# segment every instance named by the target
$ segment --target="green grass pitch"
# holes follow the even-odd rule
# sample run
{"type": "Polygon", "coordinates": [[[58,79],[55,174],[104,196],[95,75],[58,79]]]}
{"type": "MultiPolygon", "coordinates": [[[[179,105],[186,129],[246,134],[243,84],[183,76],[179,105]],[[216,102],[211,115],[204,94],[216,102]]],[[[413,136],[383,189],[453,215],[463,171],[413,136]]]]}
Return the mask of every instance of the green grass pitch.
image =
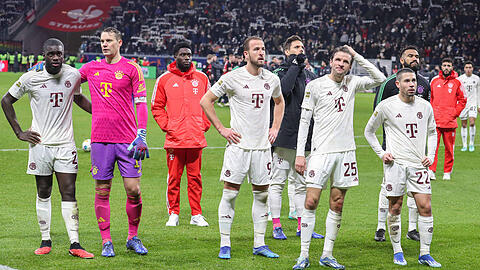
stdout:
{"type": "MultiPolygon", "coordinates": [[[[217,209],[223,186],[218,181],[223,159],[225,140],[212,128],[207,134],[207,140],[210,147],[204,150],[203,163],[203,212],[211,226],[204,229],[189,225],[190,211],[186,194],[186,179],[182,180],[180,226],[166,228],[167,215],[165,201],[167,169],[163,147],[164,135],[151,116],[148,125],[148,141],[151,158],[145,161],[141,185],[143,200],[143,212],[139,235],[150,252],[144,257],[125,250],[125,241],[127,234],[127,217],[124,209],[126,198],[119,173],[115,172],[111,197],[111,230],[117,256],[113,258],[101,258],[101,240],[94,213],[94,183],[89,173],[90,154],[79,150],[79,170],[77,184],[77,196],[80,212],[80,233],[81,245],[97,256],[92,260],[82,260],[68,255],[69,242],[60,210],[60,196],[56,182],[52,193],[52,220],[51,231],[53,246],[51,254],[37,257],[33,252],[41,240],[35,212],[35,197],[36,191],[34,177],[25,174],[28,152],[23,150],[4,151],[7,149],[27,149],[27,144],[16,139],[3,114],[0,118],[1,137],[0,150],[0,264],[19,269],[255,269],[291,269],[300,251],[300,239],[295,236],[296,221],[288,220],[288,200],[285,192],[281,219],[288,239],[284,241],[273,240],[271,236],[272,225],[269,221],[265,243],[281,256],[277,259],[269,259],[252,255],[253,227],[251,216],[252,195],[250,184],[244,184],[236,203],[236,213],[232,231],[232,259],[227,261],[218,259],[219,237],[217,218],[217,209]]],[[[480,190],[479,182],[480,148],[477,141],[477,152],[460,152],[460,138],[457,138],[454,170],[451,181],[441,181],[443,170],[443,153],[441,154],[437,180],[433,182],[434,237],[431,249],[433,256],[442,264],[444,269],[478,269],[480,262],[480,205],[478,197],[480,190]]],[[[382,173],[381,163],[363,137],[363,129],[372,112],[373,94],[357,94],[354,125],[357,145],[357,156],[360,185],[347,192],[341,227],[334,250],[334,256],[349,269],[401,269],[392,263],[393,252],[390,242],[377,243],[373,239],[377,221],[377,202],[382,173]]],[[[402,242],[408,269],[426,269],[417,263],[419,244],[405,238],[408,216],[408,208],[404,207],[402,216],[403,222],[402,242]]],[[[75,138],[78,148],[90,133],[90,116],[74,105],[74,120],[75,138]]],[[[28,97],[24,97],[15,104],[17,115],[23,129],[28,129],[31,119],[28,97]]],[[[324,233],[325,218],[328,208],[328,190],[321,197],[317,215],[316,232],[324,233]]],[[[310,249],[311,269],[321,268],[318,264],[324,240],[313,240],[310,249]]],[[[5,73],[0,75],[0,88],[3,95],[21,74],[5,73]]],[[[229,113],[228,108],[217,108],[217,112],[224,123],[228,125],[229,113]]],[[[150,97],[155,80],[147,80],[147,87],[150,97]]],[[[84,92],[88,96],[88,87],[84,83],[84,92]]],[[[440,153],[445,151],[441,143],[440,153]]]]}

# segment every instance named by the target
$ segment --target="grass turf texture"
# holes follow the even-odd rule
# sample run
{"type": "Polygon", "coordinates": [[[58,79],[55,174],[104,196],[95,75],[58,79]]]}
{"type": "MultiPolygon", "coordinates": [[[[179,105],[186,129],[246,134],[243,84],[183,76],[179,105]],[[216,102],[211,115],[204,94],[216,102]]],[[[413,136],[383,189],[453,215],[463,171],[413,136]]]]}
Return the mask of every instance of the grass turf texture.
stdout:
{"type": "MultiPolygon", "coordinates": [[[[115,171],[111,196],[111,231],[117,257],[113,258],[101,258],[101,241],[94,211],[94,183],[89,173],[90,155],[79,149],[79,169],[76,194],[80,212],[80,238],[82,246],[97,256],[92,260],[82,260],[68,255],[69,241],[61,214],[58,186],[55,182],[52,194],[52,217],[51,232],[53,247],[51,254],[38,257],[32,253],[39,246],[41,239],[35,213],[35,197],[36,191],[34,177],[25,174],[28,151],[0,151],[0,200],[2,207],[0,214],[0,264],[19,269],[256,269],[291,269],[300,251],[300,239],[295,236],[296,221],[288,220],[288,200],[285,190],[281,220],[288,239],[284,241],[273,240],[271,236],[272,224],[267,224],[266,243],[281,258],[269,259],[252,255],[253,227],[251,216],[252,195],[250,184],[244,184],[237,200],[235,218],[232,229],[232,259],[227,261],[218,259],[219,239],[217,212],[223,185],[218,181],[223,159],[225,140],[212,128],[206,135],[209,146],[218,148],[205,148],[203,158],[203,213],[211,227],[202,228],[189,225],[190,215],[186,191],[186,179],[182,179],[180,225],[176,227],[164,227],[168,218],[165,206],[166,174],[166,155],[164,149],[150,149],[151,158],[144,162],[141,184],[143,203],[143,212],[139,235],[149,252],[148,256],[140,256],[126,251],[125,244],[128,223],[125,211],[125,193],[119,173],[115,171]]],[[[441,146],[437,178],[433,183],[434,236],[431,251],[435,259],[442,263],[444,269],[475,269],[479,266],[480,242],[480,203],[476,196],[480,193],[478,182],[480,159],[477,134],[477,152],[460,152],[461,138],[458,130],[454,172],[451,181],[441,181],[443,170],[443,142],[441,146]]],[[[393,254],[390,242],[376,243],[373,238],[377,222],[377,202],[382,173],[381,163],[363,137],[363,129],[372,112],[373,94],[357,94],[354,125],[357,145],[357,157],[360,185],[348,191],[345,202],[341,229],[337,238],[333,255],[348,268],[363,269],[399,269],[392,261],[393,254]]],[[[407,231],[408,212],[405,205],[402,215],[402,244],[409,269],[426,269],[417,263],[419,244],[404,237],[407,231]]],[[[83,140],[90,137],[90,116],[75,105],[73,115],[76,145],[80,147],[83,140]]],[[[0,149],[27,149],[27,144],[17,140],[4,116],[0,120],[1,136],[0,149]]],[[[27,129],[32,121],[28,98],[24,97],[14,105],[22,128],[27,129]]],[[[150,147],[163,147],[164,135],[151,116],[148,125],[148,143],[150,147]]],[[[315,231],[323,234],[328,205],[329,192],[325,191],[320,200],[315,231]]],[[[310,251],[311,269],[321,268],[318,263],[323,246],[323,240],[312,240],[310,251]]],[[[0,87],[3,95],[21,74],[3,73],[0,77],[0,87]]],[[[216,107],[217,112],[224,124],[228,125],[229,109],[216,107]]],[[[154,80],[147,80],[148,97],[152,94],[154,80]]],[[[88,96],[88,86],[84,84],[84,93],[88,96]]]]}

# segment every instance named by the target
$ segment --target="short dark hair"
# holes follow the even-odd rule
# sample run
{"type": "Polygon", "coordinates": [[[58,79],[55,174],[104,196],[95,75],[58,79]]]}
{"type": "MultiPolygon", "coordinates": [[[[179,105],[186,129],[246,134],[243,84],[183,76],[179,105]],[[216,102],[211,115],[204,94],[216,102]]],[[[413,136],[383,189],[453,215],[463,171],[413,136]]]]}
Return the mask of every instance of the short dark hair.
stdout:
{"type": "Polygon", "coordinates": [[[472,61],[469,60],[464,62],[464,66],[468,65],[468,64],[472,65],[472,68],[474,66],[472,61]]]}
{"type": "Polygon", "coordinates": [[[250,41],[253,40],[258,40],[262,41],[264,40],[260,37],[256,36],[250,36],[246,38],[243,44],[243,49],[244,51],[248,51],[250,48],[250,41]]]}
{"type": "Polygon", "coordinates": [[[192,50],[190,43],[186,41],[182,41],[178,42],[178,43],[174,45],[173,51],[173,55],[176,56],[181,48],[187,48],[191,50],[192,50]]]}
{"type": "Polygon", "coordinates": [[[48,38],[43,44],[43,52],[45,53],[47,51],[47,47],[50,46],[61,46],[62,48],[62,52],[64,49],[64,44],[59,39],[55,38],[48,38]]]}
{"type": "Polygon", "coordinates": [[[443,65],[444,62],[448,62],[452,64],[453,66],[453,60],[450,58],[443,58],[441,62],[443,65]]]}
{"type": "Polygon", "coordinates": [[[295,41],[299,41],[303,43],[303,40],[299,37],[301,36],[295,35],[291,35],[293,36],[288,37],[284,43],[283,45],[283,49],[284,51],[288,49],[290,49],[291,44],[295,41]]]}
{"type": "Polygon", "coordinates": [[[343,52],[348,54],[352,57],[351,58],[350,64],[352,64],[353,60],[353,56],[347,48],[343,46],[338,46],[340,47],[336,47],[332,52],[330,58],[330,60],[334,60],[333,59],[336,53],[341,52],[343,52]]]}
{"type": "Polygon", "coordinates": [[[114,35],[117,40],[121,40],[122,38],[122,34],[117,28],[113,27],[108,27],[102,30],[102,34],[103,32],[110,33],[114,34],[114,35]]]}
{"type": "Polygon", "coordinates": [[[400,55],[400,57],[402,57],[406,50],[417,50],[415,51],[419,52],[418,48],[416,46],[412,45],[408,45],[402,49],[400,55]]]}
{"type": "Polygon", "coordinates": [[[416,74],[415,73],[412,69],[408,68],[401,68],[396,74],[396,81],[399,81],[400,83],[401,77],[404,75],[402,74],[408,73],[412,73],[416,74]]]}

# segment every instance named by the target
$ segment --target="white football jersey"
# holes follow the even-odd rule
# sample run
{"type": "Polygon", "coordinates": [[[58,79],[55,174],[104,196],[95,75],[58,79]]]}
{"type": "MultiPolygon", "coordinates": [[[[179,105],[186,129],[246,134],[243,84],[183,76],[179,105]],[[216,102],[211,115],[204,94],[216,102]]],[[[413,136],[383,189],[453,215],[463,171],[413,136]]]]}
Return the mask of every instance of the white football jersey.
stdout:
{"type": "Polygon", "coordinates": [[[226,93],[229,99],[231,117],[230,126],[232,129],[241,135],[240,143],[236,144],[239,148],[252,150],[257,149],[267,149],[271,147],[268,137],[270,118],[270,101],[271,97],[277,98],[281,96],[281,90],[280,79],[273,73],[263,68],[258,76],[251,75],[244,66],[230,72],[222,76],[210,89],[215,96],[220,97],[226,93]]]}
{"type": "Polygon", "coordinates": [[[478,100],[480,97],[480,79],[478,75],[473,74],[469,77],[464,74],[458,77],[458,78],[462,83],[464,87],[465,91],[465,95],[467,99],[467,103],[465,107],[465,108],[476,107],[480,106],[480,101],[478,100]]]}
{"type": "Polygon", "coordinates": [[[81,93],[80,82],[81,78],[78,70],[74,68],[64,64],[60,72],[54,75],[48,73],[45,68],[41,71],[32,70],[22,75],[9,89],[9,93],[14,97],[20,99],[25,93],[29,95],[32,114],[32,118],[31,130],[40,133],[41,145],[57,146],[74,143],[73,127],[72,122],[72,111],[73,95],[81,93]]]}
{"type": "Polygon", "coordinates": [[[430,103],[419,97],[415,96],[414,102],[406,103],[401,100],[397,94],[380,102],[368,122],[365,129],[365,137],[376,153],[381,159],[385,153],[391,153],[394,158],[394,162],[411,167],[423,168],[421,162],[425,155],[425,149],[428,138],[428,158],[433,161],[435,154],[437,137],[436,130],[436,126],[433,113],[433,109],[430,103]],[[386,135],[386,150],[384,151],[375,135],[375,131],[383,124],[386,135]]]}
{"type": "MultiPolygon", "coordinates": [[[[342,82],[338,83],[329,78],[329,74],[314,80],[307,85],[302,105],[302,110],[313,111],[314,127],[312,141],[312,155],[349,151],[356,149],[354,138],[353,121],[355,94],[358,91],[363,91],[380,85],[386,78],[375,66],[358,54],[356,54],[354,58],[360,65],[366,69],[370,76],[366,76],[362,77],[353,75],[346,75],[342,82]]],[[[297,144],[297,156],[304,156],[304,152],[306,139],[305,130],[300,123],[299,136],[297,144]]],[[[301,122],[306,121],[302,117],[301,122]]]]}

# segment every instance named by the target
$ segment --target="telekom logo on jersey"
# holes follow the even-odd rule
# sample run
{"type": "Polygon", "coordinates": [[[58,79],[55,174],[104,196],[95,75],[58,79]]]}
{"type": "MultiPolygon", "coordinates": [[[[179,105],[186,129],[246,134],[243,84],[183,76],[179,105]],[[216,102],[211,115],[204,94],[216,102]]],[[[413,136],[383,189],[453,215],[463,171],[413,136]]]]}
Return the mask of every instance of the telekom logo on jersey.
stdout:
{"type": "Polygon", "coordinates": [[[252,103],[256,104],[255,105],[255,108],[261,108],[261,104],[265,103],[264,102],[264,94],[258,94],[252,93],[252,103]]]}
{"type": "Polygon", "coordinates": [[[408,123],[410,124],[406,124],[406,133],[410,135],[410,138],[416,138],[415,134],[419,133],[418,132],[417,125],[416,123],[408,123]]]}
{"type": "Polygon", "coordinates": [[[59,103],[63,102],[63,94],[62,92],[59,92],[55,93],[50,93],[50,102],[53,103],[53,107],[60,107],[59,103]]]}

